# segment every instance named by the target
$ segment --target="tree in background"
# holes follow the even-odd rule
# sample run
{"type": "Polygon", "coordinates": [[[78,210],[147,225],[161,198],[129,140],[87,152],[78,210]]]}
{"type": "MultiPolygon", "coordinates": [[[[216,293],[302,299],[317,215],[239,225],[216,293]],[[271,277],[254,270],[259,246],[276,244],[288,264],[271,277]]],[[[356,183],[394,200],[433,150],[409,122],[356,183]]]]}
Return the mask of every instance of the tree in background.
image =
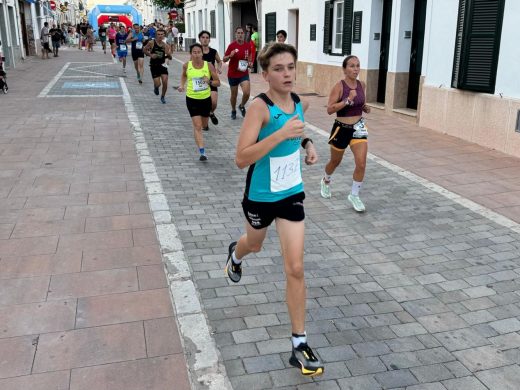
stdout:
{"type": "Polygon", "coordinates": [[[178,8],[184,8],[184,1],[182,0],[152,0],[154,4],[161,8],[167,9],[178,8]]]}

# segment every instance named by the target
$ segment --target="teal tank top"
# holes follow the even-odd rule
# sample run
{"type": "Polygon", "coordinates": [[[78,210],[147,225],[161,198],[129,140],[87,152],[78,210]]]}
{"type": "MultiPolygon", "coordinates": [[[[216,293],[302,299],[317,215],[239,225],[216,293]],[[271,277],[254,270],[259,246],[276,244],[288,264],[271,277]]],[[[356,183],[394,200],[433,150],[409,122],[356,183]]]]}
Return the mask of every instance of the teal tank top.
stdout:
{"type": "MultiPolygon", "coordinates": [[[[267,154],[250,167],[247,174],[245,195],[250,201],[265,202],[277,202],[295,194],[303,192],[304,188],[301,173],[301,161],[300,152],[301,138],[286,139],[280,143],[267,154]]],[[[300,121],[304,121],[304,110],[297,94],[291,93],[295,108],[293,113],[285,113],[264,94],[256,96],[265,102],[269,110],[270,116],[268,124],[259,131],[258,142],[282,128],[289,119],[298,113],[300,121]]]]}

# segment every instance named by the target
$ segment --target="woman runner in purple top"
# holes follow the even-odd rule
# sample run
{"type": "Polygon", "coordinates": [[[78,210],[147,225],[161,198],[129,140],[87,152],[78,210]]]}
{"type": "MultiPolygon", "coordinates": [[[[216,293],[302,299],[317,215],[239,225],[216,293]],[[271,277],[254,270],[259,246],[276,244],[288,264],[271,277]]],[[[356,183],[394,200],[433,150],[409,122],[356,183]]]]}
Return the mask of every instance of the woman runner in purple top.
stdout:
{"type": "Polygon", "coordinates": [[[365,212],[365,207],[359,196],[365,173],[368,145],[367,141],[368,133],[362,116],[363,112],[370,113],[370,108],[365,103],[365,83],[358,80],[360,65],[359,59],[355,56],[351,55],[346,57],[343,63],[344,79],[335,84],[329,96],[327,111],[329,115],[336,113],[337,117],[333,125],[329,141],[331,156],[325,167],[325,174],[321,181],[321,196],[325,198],[331,198],[330,185],[331,177],[336,168],[340,165],[346,148],[350,146],[355,162],[355,167],[351,192],[348,196],[348,200],[357,212],[365,212]]]}

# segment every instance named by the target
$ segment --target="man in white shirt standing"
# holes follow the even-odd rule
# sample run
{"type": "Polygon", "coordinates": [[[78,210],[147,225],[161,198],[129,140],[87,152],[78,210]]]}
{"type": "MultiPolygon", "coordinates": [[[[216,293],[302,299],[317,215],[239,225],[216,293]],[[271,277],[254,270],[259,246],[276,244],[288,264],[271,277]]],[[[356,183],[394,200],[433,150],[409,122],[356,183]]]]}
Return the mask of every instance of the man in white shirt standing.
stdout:
{"type": "Polygon", "coordinates": [[[49,45],[49,40],[50,32],[49,34],[48,22],[44,22],[44,26],[41,30],[40,35],[42,50],[42,59],[49,59],[49,54],[51,51],[49,45]]]}
{"type": "Polygon", "coordinates": [[[174,51],[178,51],[178,43],[179,45],[178,38],[179,31],[178,29],[174,24],[171,29],[173,37],[173,39],[174,51]]]}

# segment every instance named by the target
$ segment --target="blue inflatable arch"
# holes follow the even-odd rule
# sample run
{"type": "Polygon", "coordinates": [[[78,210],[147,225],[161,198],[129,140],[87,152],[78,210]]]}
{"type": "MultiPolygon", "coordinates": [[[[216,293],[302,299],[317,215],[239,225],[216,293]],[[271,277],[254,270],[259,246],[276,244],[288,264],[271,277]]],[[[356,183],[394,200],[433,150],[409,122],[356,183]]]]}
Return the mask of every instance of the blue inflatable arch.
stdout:
{"type": "Polygon", "coordinates": [[[88,20],[94,31],[97,37],[98,25],[98,18],[100,14],[113,14],[126,15],[130,14],[132,17],[132,22],[142,25],[143,22],[141,13],[134,7],[129,5],[97,5],[88,13],[88,20]]]}

